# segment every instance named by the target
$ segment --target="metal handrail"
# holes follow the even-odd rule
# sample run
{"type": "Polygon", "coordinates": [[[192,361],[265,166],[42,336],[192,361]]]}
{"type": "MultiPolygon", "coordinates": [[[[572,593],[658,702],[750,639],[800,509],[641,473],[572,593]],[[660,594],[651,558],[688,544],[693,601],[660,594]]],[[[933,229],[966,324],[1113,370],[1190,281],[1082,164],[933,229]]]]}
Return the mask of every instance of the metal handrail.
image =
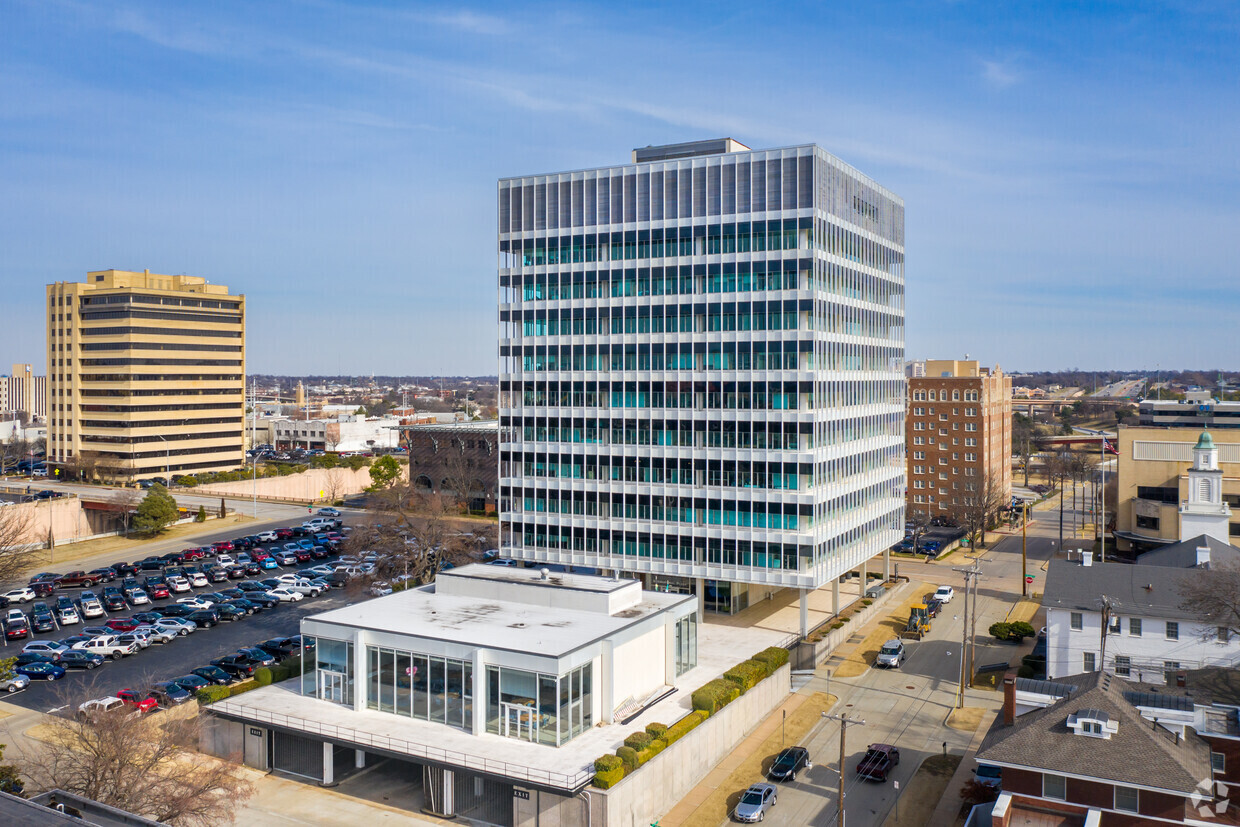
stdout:
{"type": "MultiPolygon", "coordinates": [[[[330,725],[317,721],[236,704],[235,714],[243,715],[248,719],[332,738],[351,742],[502,776],[565,789],[577,790],[587,783],[595,776],[592,767],[586,767],[573,774],[552,772],[446,749],[436,748],[388,736],[380,736],[353,728],[330,725]]],[[[223,701],[212,705],[213,709],[228,714],[233,704],[223,701]]]]}

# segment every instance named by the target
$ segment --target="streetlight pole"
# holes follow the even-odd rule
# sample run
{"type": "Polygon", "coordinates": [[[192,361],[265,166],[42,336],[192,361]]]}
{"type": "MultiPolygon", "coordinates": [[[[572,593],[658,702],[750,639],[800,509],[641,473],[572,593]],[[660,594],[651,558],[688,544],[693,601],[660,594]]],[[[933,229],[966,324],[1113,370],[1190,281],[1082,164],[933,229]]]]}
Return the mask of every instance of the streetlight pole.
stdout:
{"type": "Polygon", "coordinates": [[[1028,597],[1027,578],[1027,528],[1029,517],[1029,503],[1024,500],[1023,505],[1022,544],[1022,574],[1021,578],[1022,588],[1022,597],[1028,597]]]}

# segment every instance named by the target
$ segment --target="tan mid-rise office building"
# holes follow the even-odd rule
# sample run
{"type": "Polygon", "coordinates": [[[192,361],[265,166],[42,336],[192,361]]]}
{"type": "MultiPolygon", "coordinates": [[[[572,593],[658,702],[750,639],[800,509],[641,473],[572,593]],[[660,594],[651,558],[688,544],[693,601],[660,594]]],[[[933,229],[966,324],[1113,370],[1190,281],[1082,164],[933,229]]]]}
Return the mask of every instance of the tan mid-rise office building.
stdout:
{"type": "Polygon", "coordinates": [[[918,513],[930,518],[950,515],[984,492],[988,480],[996,486],[1005,502],[1010,499],[1012,479],[1011,464],[1012,438],[1011,381],[998,367],[982,368],[976,360],[926,360],[924,376],[910,376],[906,422],[906,451],[908,470],[907,511],[911,520],[918,513]]]}
{"type": "Polygon", "coordinates": [[[107,270],[89,273],[86,283],[60,282],[47,286],[48,374],[49,400],[47,454],[50,467],[63,477],[89,476],[125,480],[235,468],[244,463],[245,298],[199,277],[107,270]]]}

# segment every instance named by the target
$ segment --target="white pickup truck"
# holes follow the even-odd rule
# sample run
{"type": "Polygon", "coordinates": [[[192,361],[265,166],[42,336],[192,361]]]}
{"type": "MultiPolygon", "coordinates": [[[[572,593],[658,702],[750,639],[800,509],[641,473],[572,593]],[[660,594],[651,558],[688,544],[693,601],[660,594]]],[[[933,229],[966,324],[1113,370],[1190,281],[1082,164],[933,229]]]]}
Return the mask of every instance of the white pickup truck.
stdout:
{"type": "Polygon", "coordinates": [[[126,655],[133,654],[139,650],[138,644],[121,642],[117,635],[99,635],[88,640],[74,644],[72,648],[103,656],[115,661],[126,655]]]}

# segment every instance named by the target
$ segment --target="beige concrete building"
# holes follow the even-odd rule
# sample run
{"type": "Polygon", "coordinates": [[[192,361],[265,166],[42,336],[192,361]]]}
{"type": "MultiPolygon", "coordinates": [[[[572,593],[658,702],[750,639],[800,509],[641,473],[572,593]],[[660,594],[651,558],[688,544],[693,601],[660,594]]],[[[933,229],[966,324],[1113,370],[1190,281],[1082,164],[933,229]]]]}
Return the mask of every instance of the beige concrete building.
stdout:
{"type": "Polygon", "coordinates": [[[47,383],[46,376],[35,376],[32,364],[12,364],[12,373],[8,376],[0,376],[0,419],[7,419],[24,414],[27,420],[42,421],[47,415],[47,383]]]}
{"type": "Polygon", "coordinates": [[[981,368],[976,360],[926,360],[925,375],[910,377],[906,423],[906,452],[908,469],[907,512],[911,515],[918,512],[931,517],[948,515],[982,490],[987,480],[994,480],[1007,500],[1011,493],[1011,455],[1012,451],[1011,378],[1004,375],[999,367],[981,368]]]}
{"type": "MultiPolygon", "coordinates": [[[[1189,471],[1194,459],[1194,446],[1200,442],[1202,435],[1201,427],[1133,427],[1120,427],[1118,434],[1118,488],[1115,537],[1117,550],[1129,555],[1180,542],[1182,512],[1190,500],[1189,471]]],[[[1217,468],[1220,472],[1222,500],[1232,511],[1228,538],[1232,545],[1240,545],[1240,497],[1240,432],[1225,430],[1211,432],[1211,442],[1217,450],[1217,468]]]]}
{"type": "Polygon", "coordinates": [[[63,475],[91,474],[109,478],[132,479],[235,468],[244,463],[245,298],[198,277],[107,270],[89,273],[86,283],[64,282],[48,285],[48,462],[63,475]]]}

